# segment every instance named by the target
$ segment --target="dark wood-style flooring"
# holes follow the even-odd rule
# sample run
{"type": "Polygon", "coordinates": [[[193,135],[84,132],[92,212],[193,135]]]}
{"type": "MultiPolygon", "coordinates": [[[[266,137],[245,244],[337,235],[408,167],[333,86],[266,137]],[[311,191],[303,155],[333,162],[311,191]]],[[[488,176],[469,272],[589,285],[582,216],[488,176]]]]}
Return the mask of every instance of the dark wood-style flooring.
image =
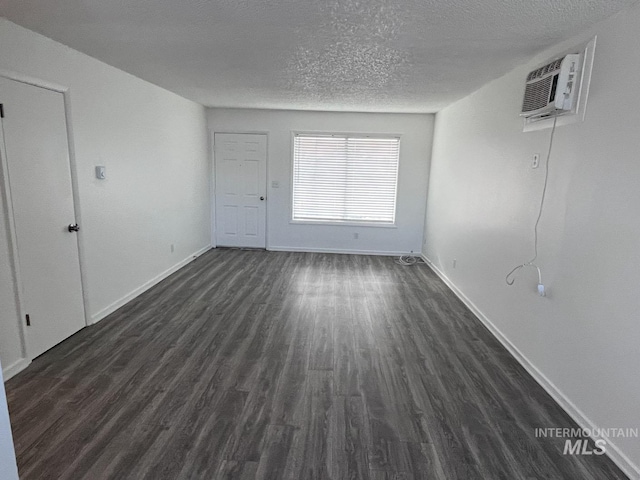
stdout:
{"type": "Polygon", "coordinates": [[[21,479],[295,479],[506,479],[616,479],[627,478],[604,456],[563,455],[564,439],[534,438],[535,427],[576,427],[569,418],[425,264],[402,268],[386,257],[250,251],[219,249],[210,251],[96,325],[85,329],[40,357],[6,384],[21,479]]]}

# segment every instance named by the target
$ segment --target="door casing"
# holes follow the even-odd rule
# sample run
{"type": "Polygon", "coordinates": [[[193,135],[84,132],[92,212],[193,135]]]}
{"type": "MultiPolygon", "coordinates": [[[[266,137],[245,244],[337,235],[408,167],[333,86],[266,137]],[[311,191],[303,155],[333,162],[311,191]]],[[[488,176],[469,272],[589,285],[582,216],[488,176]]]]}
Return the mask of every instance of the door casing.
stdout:
{"type": "MultiPolygon", "coordinates": [[[[26,313],[20,287],[21,283],[21,278],[18,257],[18,249],[17,240],[8,174],[7,156],[4,150],[4,136],[1,128],[0,131],[0,188],[2,192],[5,209],[6,226],[9,236],[9,248],[15,301],[18,314],[17,318],[20,334],[21,349],[23,361],[19,368],[11,371],[12,376],[28,366],[32,359],[27,349],[25,317],[26,313]]],[[[64,86],[26,75],[17,72],[0,69],[0,77],[33,86],[53,91],[63,95],[70,168],[72,194],[75,217],[76,222],[82,225],[82,219],[79,194],[77,167],[71,110],[71,96],[70,89],[64,86]]],[[[82,229],[77,235],[79,263],[85,326],[91,325],[89,312],[90,312],[86,282],[87,274],[82,229]]]]}
{"type": "Polygon", "coordinates": [[[216,224],[217,220],[216,207],[216,178],[215,139],[216,134],[264,135],[266,140],[266,145],[265,168],[266,172],[265,177],[265,193],[266,197],[265,208],[265,249],[269,251],[269,187],[270,183],[269,160],[269,131],[218,131],[210,130],[210,147],[211,169],[210,183],[211,197],[211,243],[213,248],[217,247],[217,241],[216,224]]]}

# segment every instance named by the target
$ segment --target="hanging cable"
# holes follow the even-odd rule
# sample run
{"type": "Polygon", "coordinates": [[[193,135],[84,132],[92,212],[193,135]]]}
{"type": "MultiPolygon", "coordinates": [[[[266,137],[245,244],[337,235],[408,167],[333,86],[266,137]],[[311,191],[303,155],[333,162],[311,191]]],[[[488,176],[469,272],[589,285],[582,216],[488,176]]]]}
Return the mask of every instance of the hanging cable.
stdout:
{"type": "Polygon", "coordinates": [[[537,259],[538,253],[538,228],[543,211],[548,184],[549,172],[549,161],[550,161],[553,144],[557,121],[557,116],[554,121],[551,133],[545,166],[545,175],[540,205],[538,214],[534,228],[534,257],[527,263],[531,264],[537,259]]]}
{"type": "Polygon", "coordinates": [[[523,268],[530,267],[536,269],[538,274],[538,291],[541,296],[545,296],[544,286],[542,282],[542,277],[540,268],[535,263],[538,257],[538,229],[544,208],[548,184],[549,174],[549,166],[557,122],[557,116],[554,120],[549,142],[549,146],[545,163],[545,174],[543,187],[540,204],[537,217],[534,226],[534,255],[532,259],[527,262],[515,267],[505,276],[505,280],[508,285],[513,285],[515,281],[515,277],[511,278],[516,272],[523,268]]]}

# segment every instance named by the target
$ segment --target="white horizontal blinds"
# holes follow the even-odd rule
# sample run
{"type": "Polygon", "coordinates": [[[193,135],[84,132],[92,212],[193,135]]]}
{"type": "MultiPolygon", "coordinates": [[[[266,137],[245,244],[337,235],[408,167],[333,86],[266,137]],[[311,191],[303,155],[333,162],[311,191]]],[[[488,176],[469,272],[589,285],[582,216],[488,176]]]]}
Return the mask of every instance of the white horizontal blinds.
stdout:
{"type": "Polygon", "coordinates": [[[297,134],[294,139],[293,220],[347,221],[388,224],[393,224],[395,220],[396,193],[399,157],[399,138],[353,137],[342,135],[319,135],[297,134]]]}

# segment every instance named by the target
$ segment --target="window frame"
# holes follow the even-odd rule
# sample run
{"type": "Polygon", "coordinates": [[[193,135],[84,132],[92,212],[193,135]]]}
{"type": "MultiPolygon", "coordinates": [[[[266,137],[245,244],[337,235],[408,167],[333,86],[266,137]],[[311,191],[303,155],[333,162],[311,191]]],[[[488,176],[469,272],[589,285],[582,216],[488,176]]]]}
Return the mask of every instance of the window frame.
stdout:
{"type": "Polygon", "coordinates": [[[297,131],[291,131],[290,150],[290,190],[289,213],[289,224],[296,225],[314,225],[337,226],[351,226],[373,228],[384,228],[397,229],[397,218],[398,200],[401,166],[402,134],[392,133],[383,133],[332,131],[297,131]],[[295,170],[295,139],[297,135],[322,136],[331,136],[365,138],[377,138],[388,139],[393,138],[398,140],[398,156],[397,175],[395,189],[394,193],[395,197],[394,218],[393,222],[388,223],[350,220],[341,220],[337,219],[327,220],[295,219],[293,217],[295,170]]]}

